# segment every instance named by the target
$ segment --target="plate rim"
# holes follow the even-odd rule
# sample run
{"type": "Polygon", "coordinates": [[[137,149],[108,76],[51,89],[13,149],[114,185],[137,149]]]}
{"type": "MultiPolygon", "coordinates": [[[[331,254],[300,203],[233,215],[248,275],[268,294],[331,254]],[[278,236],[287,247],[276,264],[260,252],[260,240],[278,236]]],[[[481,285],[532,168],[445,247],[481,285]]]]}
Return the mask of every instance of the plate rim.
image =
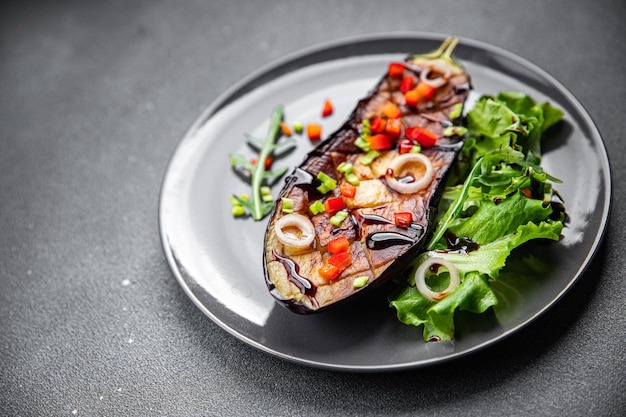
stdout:
{"type": "MultiPolygon", "coordinates": [[[[350,45],[394,40],[441,41],[450,35],[437,32],[405,31],[396,31],[344,37],[306,47],[285,55],[258,68],[234,83],[215,98],[195,119],[178,141],[171,154],[164,171],[160,186],[158,201],[158,224],[162,250],[167,261],[170,270],[187,296],[208,318],[237,339],[270,355],[300,365],[336,371],[363,372],[387,372],[427,367],[461,358],[498,343],[531,324],[557,304],[583,276],[596,256],[607,231],[612,207],[612,183],[611,166],[605,143],[599,130],[588,111],[566,86],[545,70],[526,58],[500,47],[475,39],[455,35],[459,40],[459,45],[466,45],[488,53],[502,56],[509,60],[519,63],[539,76],[558,90],[582,118],[593,135],[588,140],[598,147],[598,156],[602,163],[602,179],[605,190],[602,201],[603,205],[602,217],[589,251],[565,287],[549,302],[517,325],[465,350],[448,355],[409,362],[380,365],[343,365],[298,357],[270,348],[238,331],[224,321],[202,303],[181,273],[181,266],[170,243],[165,229],[163,209],[167,182],[171,172],[171,168],[185,142],[191,137],[221,108],[248,85],[270,74],[277,69],[319,53],[336,48],[344,48],[350,45]]],[[[278,79],[283,75],[278,75],[270,79],[278,79]]],[[[353,56],[364,56],[361,52],[353,56]]],[[[362,46],[355,48],[362,51],[362,46]]]]}

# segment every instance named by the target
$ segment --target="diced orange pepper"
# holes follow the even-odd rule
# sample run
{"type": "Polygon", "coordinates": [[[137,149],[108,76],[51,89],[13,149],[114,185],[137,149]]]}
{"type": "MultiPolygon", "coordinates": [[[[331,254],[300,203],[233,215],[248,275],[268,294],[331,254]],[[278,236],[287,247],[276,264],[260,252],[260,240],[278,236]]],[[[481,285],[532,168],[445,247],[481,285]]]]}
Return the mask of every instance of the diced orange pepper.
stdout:
{"type": "Polygon", "coordinates": [[[400,134],[402,129],[402,123],[400,119],[389,119],[386,124],[385,129],[385,134],[386,134],[395,138],[396,138],[401,135],[400,134]]]}
{"type": "Polygon", "coordinates": [[[384,132],[386,123],[386,120],[380,117],[376,117],[371,120],[370,125],[370,131],[375,134],[384,132]]]}
{"type": "Polygon", "coordinates": [[[346,236],[341,236],[333,240],[328,243],[328,252],[332,254],[335,254],[343,252],[347,252],[349,249],[349,242],[346,236]]]}
{"type": "Polygon", "coordinates": [[[341,273],[343,271],[334,265],[330,264],[324,264],[319,270],[319,274],[324,278],[329,280],[333,280],[338,277],[341,273]]]}
{"type": "Polygon", "coordinates": [[[407,91],[404,95],[406,105],[415,107],[418,105],[419,101],[419,96],[418,92],[414,89],[414,90],[407,91]]]}
{"type": "Polygon", "coordinates": [[[397,78],[401,77],[403,75],[405,67],[405,64],[400,62],[391,62],[388,67],[388,74],[390,77],[397,78]]]}
{"type": "Polygon", "coordinates": [[[322,132],[322,128],[320,124],[316,123],[311,123],[307,124],[306,129],[307,135],[310,140],[319,140],[321,137],[322,132]]]}
{"type": "Polygon", "coordinates": [[[326,99],[324,102],[322,112],[322,117],[326,117],[330,116],[333,112],[334,111],[334,107],[332,103],[329,99],[326,99]]]}
{"type": "Polygon", "coordinates": [[[328,264],[333,265],[340,269],[342,271],[352,264],[352,260],[351,256],[349,252],[341,252],[336,254],[335,254],[328,258],[328,264]]]}
{"type": "Polygon", "coordinates": [[[382,111],[383,115],[389,119],[394,119],[398,118],[402,116],[402,112],[400,110],[395,104],[391,102],[388,102],[383,106],[382,111]]]}
{"type": "Polygon", "coordinates": [[[340,191],[343,196],[349,198],[354,198],[354,197],[356,193],[356,186],[353,185],[343,180],[340,186],[340,191]]]}
{"type": "Polygon", "coordinates": [[[388,135],[382,134],[377,134],[372,136],[371,136],[366,139],[370,145],[371,149],[376,150],[382,150],[389,149],[393,148],[394,144],[392,140],[388,135]]]}
{"type": "Polygon", "coordinates": [[[419,82],[416,88],[418,95],[426,99],[431,99],[434,95],[436,91],[436,88],[431,85],[424,82],[419,82]]]}
{"type": "Polygon", "coordinates": [[[283,122],[281,122],[280,125],[281,130],[283,134],[284,135],[288,137],[292,136],[293,133],[292,130],[287,123],[283,122]]]}
{"type": "Polygon", "coordinates": [[[412,75],[408,75],[403,77],[400,85],[400,92],[405,93],[413,89],[415,85],[415,80],[413,76],[412,75]]]}

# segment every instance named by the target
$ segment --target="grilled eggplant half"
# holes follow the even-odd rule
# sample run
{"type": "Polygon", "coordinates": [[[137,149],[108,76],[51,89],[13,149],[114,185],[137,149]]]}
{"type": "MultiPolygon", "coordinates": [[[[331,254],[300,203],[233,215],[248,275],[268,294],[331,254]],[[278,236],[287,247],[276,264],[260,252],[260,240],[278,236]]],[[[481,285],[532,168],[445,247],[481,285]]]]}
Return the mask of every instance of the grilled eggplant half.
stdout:
{"type": "Polygon", "coordinates": [[[265,279],[270,293],[282,304],[295,312],[304,314],[322,311],[352,299],[365,291],[378,287],[406,267],[427,241],[435,218],[439,198],[447,176],[463,144],[462,137],[444,131],[458,120],[471,85],[468,74],[451,56],[458,40],[450,37],[434,53],[410,55],[402,62],[391,62],[387,72],[368,96],[359,101],[351,116],[339,129],[318,145],[286,179],[266,230],[264,256],[265,279]]]}

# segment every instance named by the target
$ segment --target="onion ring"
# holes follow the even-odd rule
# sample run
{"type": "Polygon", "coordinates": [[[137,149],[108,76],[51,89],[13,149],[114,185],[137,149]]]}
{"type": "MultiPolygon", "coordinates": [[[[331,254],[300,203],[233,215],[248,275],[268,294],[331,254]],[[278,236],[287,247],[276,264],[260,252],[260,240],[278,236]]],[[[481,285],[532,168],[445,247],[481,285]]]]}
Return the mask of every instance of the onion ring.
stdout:
{"type": "Polygon", "coordinates": [[[459,272],[453,264],[442,258],[434,257],[428,259],[421,264],[416,271],[415,276],[415,283],[418,290],[423,296],[433,301],[438,301],[444,298],[456,289],[460,284],[459,272]],[[431,290],[426,283],[426,272],[432,265],[439,265],[443,266],[448,270],[450,277],[450,281],[448,287],[442,291],[436,292],[431,290]]]}
{"type": "Polygon", "coordinates": [[[282,243],[288,246],[301,249],[305,248],[311,245],[315,237],[315,230],[313,225],[309,218],[303,215],[296,213],[291,213],[285,215],[276,221],[274,226],[274,230],[277,237],[282,243]],[[300,230],[301,236],[297,237],[292,234],[285,233],[283,229],[289,228],[290,227],[300,230]]]}
{"type": "Polygon", "coordinates": [[[428,67],[421,71],[420,76],[420,81],[430,85],[435,88],[438,88],[442,86],[447,83],[451,75],[451,71],[449,67],[442,63],[436,63],[429,67],[428,67]],[[435,70],[439,73],[441,73],[441,76],[432,79],[428,78],[428,76],[432,70],[435,70]]]}
{"type": "Polygon", "coordinates": [[[422,154],[416,153],[406,153],[398,156],[391,161],[387,169],[385,178],[389,187],[402,194],[413,194],[427,187],[434,177],[434,170],[431,162],[429,158],[422,154]],[[397,180],[394,174],[396,172],[401,172],[402,166],[411,162],[420,164],[424,166],[426,171],[421,178],[415,178],[415,181],[408,183],[404,183],[397,180]]]}

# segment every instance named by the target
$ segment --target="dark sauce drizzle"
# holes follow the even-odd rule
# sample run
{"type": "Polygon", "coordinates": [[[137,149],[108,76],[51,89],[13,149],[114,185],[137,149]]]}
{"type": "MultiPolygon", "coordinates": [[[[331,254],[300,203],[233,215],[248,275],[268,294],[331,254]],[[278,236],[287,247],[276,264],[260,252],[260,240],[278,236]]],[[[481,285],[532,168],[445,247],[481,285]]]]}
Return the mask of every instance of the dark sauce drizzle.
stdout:
{"type": "Polygon", "coordinates": [[[273,255],[281,262],[287,271],[289,281],[298,287],[299,291],[308,296],[314,306],[317,307],[317,302],[315,298],[315,294],[317,289],[309,280],[303,277],[299,273],[299,266],[295,262],[288,258],[279,255],[273,250],[273,255]]]}

